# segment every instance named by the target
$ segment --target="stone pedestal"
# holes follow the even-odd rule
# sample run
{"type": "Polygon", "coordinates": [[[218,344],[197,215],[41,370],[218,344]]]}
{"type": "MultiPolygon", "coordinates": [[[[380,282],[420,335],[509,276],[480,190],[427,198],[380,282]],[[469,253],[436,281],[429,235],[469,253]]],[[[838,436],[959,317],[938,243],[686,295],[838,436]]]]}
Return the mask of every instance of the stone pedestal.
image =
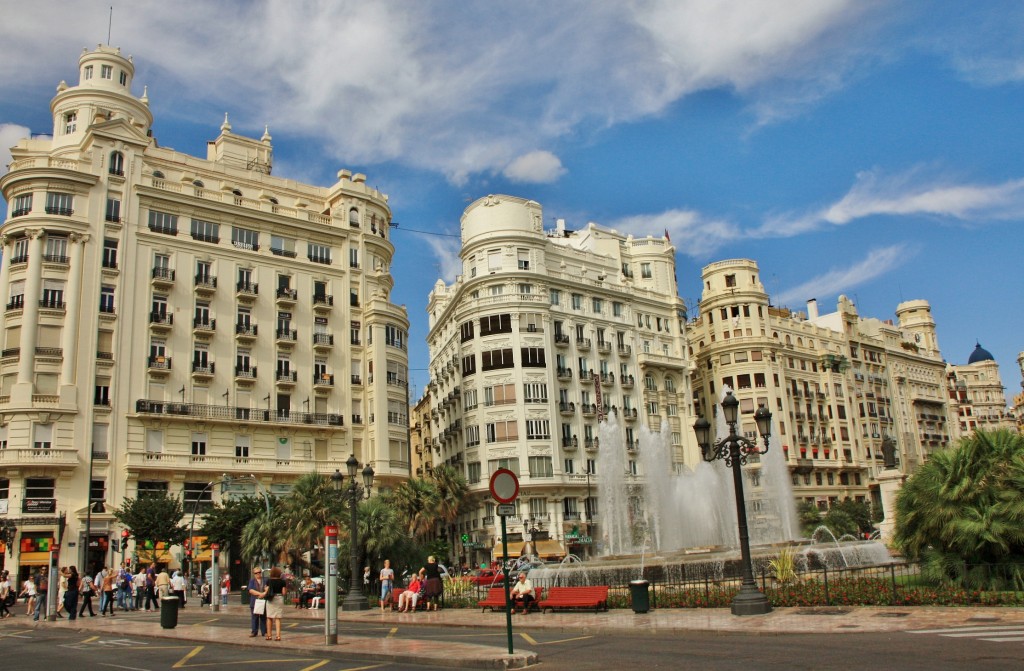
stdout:
{"type": "Polygon", "coordinates": [[[884,518],[882,522],[878,524],[882,541],[887,545],[891,544],[895,526],[896,508],[896,497],[905,477],[903,473],[896,469],[886,469],[876,476],[879,486],[884,518]]]}

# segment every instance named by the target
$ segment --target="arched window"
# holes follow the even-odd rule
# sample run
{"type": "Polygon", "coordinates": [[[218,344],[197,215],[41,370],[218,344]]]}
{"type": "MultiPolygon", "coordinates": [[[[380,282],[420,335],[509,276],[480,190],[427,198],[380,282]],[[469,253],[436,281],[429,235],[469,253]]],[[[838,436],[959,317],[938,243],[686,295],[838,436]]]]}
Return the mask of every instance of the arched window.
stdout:
{"type": "Polygon", "coordinates": [[[156,179],[164,179],[165,177],[163,173],[161,171],[155,170],[153,173],[153,178],[156,179]]]}
{"type": "Polygon", "coordinates": [[[798,337],[797,340],[797,344],[799,347],[803,347],[803,341],[802,337],[798,337]]]}
{"type": "Polygon", "coordinates": [[[356,208],[352,208],[349,212],[349,221],[350,227],[356,228],[360,228],[360,222],[359,213],[356,208]]]}
{"type": "Polygon", "coordinates": [[[194,187],[200,188],[200,189],[205,187],[204,183],[200,180],[199,179],[195,179],[192,183],[194,187]]]}
{"type": "Polygon", "coordinates": [[[665,376],[665,387],[666,391],[673,392],[676,390],[674,380],[671,376],[665,376]]]}
{"type": "Polygon", "coordinates": [[[653,375],[647,374],[644,379],[645,388],[648,390],[657,390],[657,388],[653,375]]]}
{"type": "Polygon", "coordinates": [[[276,205],[274,206],[279,205],[279,201],[275,197],[271,197],[268,199],[271,204],[276,205]]]}
{"type": "Polygon", "coordinates": [[[118,151],[115,151],[110,153],[109,170],[109,174],[120,176],[123,176],[124,172],[124,157],[122,153],[118,151]]]}
{"type": "Polygon", "coordinates": [[[242,192],[238,189],[232,189],[232,194],[237,197],[241,197],[243,196],[242,192]]]}

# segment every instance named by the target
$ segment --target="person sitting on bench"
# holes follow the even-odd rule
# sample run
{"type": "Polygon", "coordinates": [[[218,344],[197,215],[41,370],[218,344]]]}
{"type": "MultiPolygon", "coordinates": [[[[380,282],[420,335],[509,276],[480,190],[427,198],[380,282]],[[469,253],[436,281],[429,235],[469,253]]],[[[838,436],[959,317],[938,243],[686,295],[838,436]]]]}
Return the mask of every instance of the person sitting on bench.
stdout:
{"type": "Polygon", "coordinates": [[[512,612],[515,613],[518,606],[522,608],[522,613],[527,614],[531,605],[535,599],[534,589],[526,574],[521,572],[518,576],[518,581],[510,588],[510,595],[512,602],[512,612]]]}

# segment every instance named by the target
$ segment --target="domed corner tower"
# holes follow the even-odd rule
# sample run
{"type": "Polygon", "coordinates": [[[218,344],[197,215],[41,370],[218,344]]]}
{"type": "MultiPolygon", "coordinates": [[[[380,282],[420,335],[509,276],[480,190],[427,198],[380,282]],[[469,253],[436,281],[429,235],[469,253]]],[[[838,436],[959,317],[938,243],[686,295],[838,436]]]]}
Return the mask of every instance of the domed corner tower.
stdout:
{"type": "Polygon", "coordinates": [[[929,302],[925,300],[912,300],[900,303],[897,307],[896,312],[899,327],[907,332],[918,346],[930,355],[939,356],[939,348],[936,331],[936,327],[929,302]]]}
{"type": "MultiPolygon", "coordinates": [[[[461,232],[462,242],[461,255],[465,266],[471,257],[482,252],[486,255],[488,247],[505,244],[521,245],[532,237],[536,239],[535,249],[539,250],[543,248],[544,240],[543,225],[543,213],[541,205],[534,201],[507,195],[489,195],[479,199],[467,207],[461,218],[461,232]]],[[[488,265],[484,265],[477,271],[484,275],[488,270],[488,265]]],[[[465,270],[467,278],[472,275],[468,265],[465,270]]]]}
{"type": "Polygon", "coordinates": [[[135,72],[131,57],[123,56],[119,48],[99,44],[95,50],[85,49],[79,59],[79,84],[70,87],[62,80],[50,105],[53,121],[53,148],[57,149],[63,146],[78,146],[83,139],[85,130],[95,123],[123,118],[143,135],[148,134],[152,125],[153,117],[146,97],[138,98],[132,95],[131,88],[135,72]]]}
{"type": "Polygon", "coordinates": [[[730,259],[709,264],[702,269],[702,279],[703,287],[700,304],[700,314],[706,314],[712,310],[741,303],[768,306],[768,295],[760,280],[759,267],[755,261],[748,259],[730,259]]]}

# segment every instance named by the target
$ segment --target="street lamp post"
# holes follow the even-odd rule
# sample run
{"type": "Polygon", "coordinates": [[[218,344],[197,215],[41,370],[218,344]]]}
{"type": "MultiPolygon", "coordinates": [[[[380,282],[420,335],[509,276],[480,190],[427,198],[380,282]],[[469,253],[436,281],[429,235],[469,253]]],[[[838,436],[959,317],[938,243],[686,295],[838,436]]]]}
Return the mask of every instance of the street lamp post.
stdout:
{"type": "Polygon", "coordinates": [[[754,415],[758,431],[764,440],[764,448],[760,448],[757,443],[737,434],[738,401],[729,390],[721,403],[722,411],[729,430],[728,436],[712,443],[710,422],[702,417],[697,420],[693,427],[705,461],[724,460],[727,466],[732,467],[742,563],[742,585],[732,604],[732,614],[737,615],[752,615],[765,614],[773,610],[766,596],[758,589],[753,576],[741,466],[747,462],[748,456],[765,454],[768,450],[772,415],[761,403],[754,415]]]}
{"type": "Polygon", "coordinates": [[[17,528],[14,522],[3,518],[0,522],[0,538],[3,542],[5,547],[5,569],[7,562],[11,562],[12,550],[13,544],[16,538],[17,528]]]}
{"type": "MultiPolygon", "coordinates": [[[[363,596],[359,581],[361,573],[359,569],[357,510],[359,501],[363,498],[369,498],[375,472],[368,463],[361,472],[363,482],[361,486],[357,481],[356,476],[360,473],[358,461],[353,454],[346,461],[349,483],[343,492],[343,497],[347,499],[350,507],[350,584],[341,606],[342,611],[350,611],[369,610],[368,600],[363,596]]],[[[337,469],[331,479],[340,487],[343,477],[337,469]]]]}

